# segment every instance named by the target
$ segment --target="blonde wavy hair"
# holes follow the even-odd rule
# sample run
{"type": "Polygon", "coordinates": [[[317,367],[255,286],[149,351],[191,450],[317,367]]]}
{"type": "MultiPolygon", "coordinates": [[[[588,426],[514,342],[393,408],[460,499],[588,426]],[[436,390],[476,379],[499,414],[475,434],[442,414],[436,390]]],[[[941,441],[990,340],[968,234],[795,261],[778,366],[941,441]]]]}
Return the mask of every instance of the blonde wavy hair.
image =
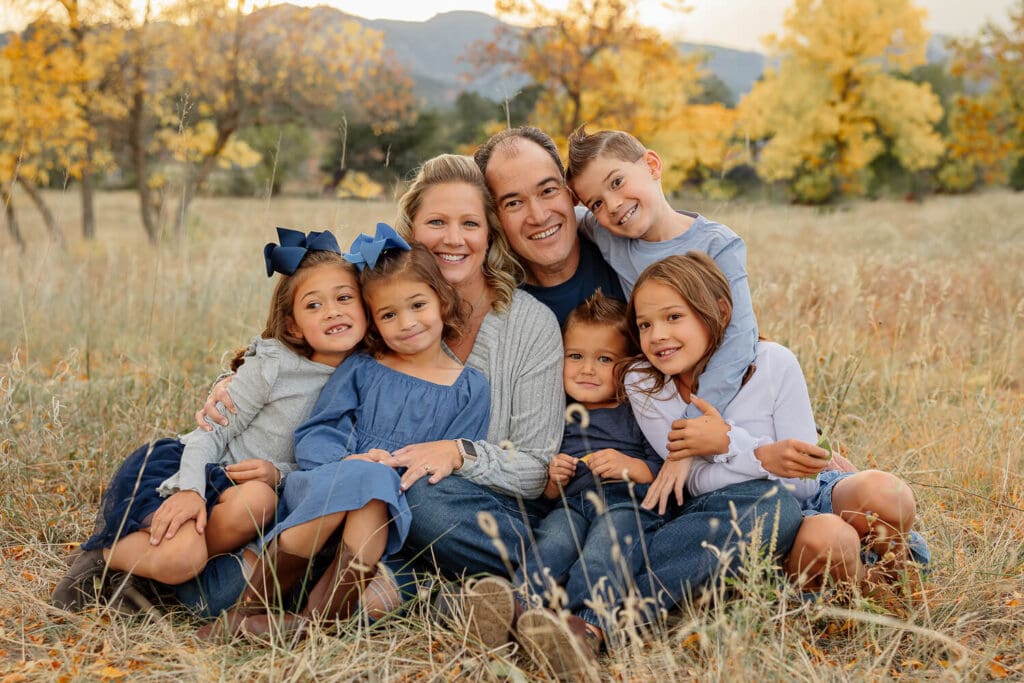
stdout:
{"type": "Polygon", "coordinates": [[[442,154],[428,160],[420,167],[411,185],[399,200],[399,212],[396,222],[396,229],[406,240],[413,241],[413,220],[421,208],[426,192],[433,187],[445,184],[464,183],[477,189],[484,204],[488,234],[488,247],[483,269],[485,280],[496,296],[492,308],[497,312],[504,312],[509,308],[515,290],[525,279],[525,271],[513,253],[501,228],[494,201],[487,187],[483,174],[471,157],[452,154],[442,154]]]}

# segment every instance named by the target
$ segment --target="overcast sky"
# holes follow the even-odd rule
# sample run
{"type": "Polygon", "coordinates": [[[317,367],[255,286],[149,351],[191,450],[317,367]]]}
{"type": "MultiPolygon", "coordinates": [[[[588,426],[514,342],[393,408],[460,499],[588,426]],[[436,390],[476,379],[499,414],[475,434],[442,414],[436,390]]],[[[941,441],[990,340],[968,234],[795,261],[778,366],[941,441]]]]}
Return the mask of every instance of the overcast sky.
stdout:
{"type": "MultiPolygon", "coordinates": [[[[760,35],[780,30],[784,13],[792,0],[688,0],[693,9],[689,14],[681,15],[664,10],[659,0],[640,0],[642,19],[679,38],[692,42],[707,43],[747,49],[761,50],[760,35]]],[[[1013,0],[918,0],[918,4],[928,10],[928,27],[932,32],[953,35],[974,34],[989,18],[1004,24],[1013,0]]],[[[494,3],[480,0],[334,0],[326,3],[322,0],[290,0],[299,4],[330,4],[350,13],[369,18],[387,18],[417,20],[427,19],[437,13],[454,9],[470,9],[493,14],[494,3]]],[[[544,3],[551,6],[566,6],[565,0],[544,3]]]]}
{"type": "MultiPolygon", "coordinates": [[[[759,36],[780,30],[783,15],[792,0],[688,0],[693,12],[681,15],[664,10],[659,0],[640,0],[641,16],[648,23],[660,28],[671,37],[695,42],[758,50],[762,49],[759,36]]],[[[387,18],[417,21],[427,19],[438,13],[457,9],[472,10],[493,13],[494,0],[289,0],[295,4],[306,5],[329,4],[349,13],[368,18],[387,18]]],[[[928,27],[932,32],[953,35],[967,35],[975,33],[988,20],[1005,23],[1013,0],[918,0],[918,4],[929,10],[928,27]]],[[[22,0],[0,0],[0,29],[20,29],[29,18],[17,9],[22,0]]],[[[544,4],[565,7],[567,0],[552,0],[544,4]]],[[[144,0],[132,0],[136,4],[144,7],[144,0]]],[[[265,4],[266,0],[257,0],[256,5],[265,4]]]]}

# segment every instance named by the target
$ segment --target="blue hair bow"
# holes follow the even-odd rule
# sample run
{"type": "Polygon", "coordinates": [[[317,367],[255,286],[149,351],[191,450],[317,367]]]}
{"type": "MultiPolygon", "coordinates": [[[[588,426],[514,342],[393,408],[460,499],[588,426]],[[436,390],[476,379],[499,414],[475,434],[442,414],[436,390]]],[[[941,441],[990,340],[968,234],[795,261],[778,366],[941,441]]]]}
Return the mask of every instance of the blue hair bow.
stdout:
{"type": "Polygon", "coordinates": [[[310,251],[329,251],[334,253],[341,254],[340,248],[334,235],[329,231],[305,233],[281,227],[276,227],[281,245],[269,243],[264,246],[264,253],[267,272],[268,277],[273,275],[274,271],[287,275],[293,274],[297,269],[304,256],[310,251]]]}
{"type": "Polygon", "coordinates": [[[373,269],[382,253],[390,249],[396,249],[404,251],[412,250],[410,245],[390,226],[385,223],[377,223],[375,236],[371,237],[365,234],[360,234],[354,241],[349,252],[344,254],[343,258],[354,265],[361,271],[368,267],[373,269]]]}

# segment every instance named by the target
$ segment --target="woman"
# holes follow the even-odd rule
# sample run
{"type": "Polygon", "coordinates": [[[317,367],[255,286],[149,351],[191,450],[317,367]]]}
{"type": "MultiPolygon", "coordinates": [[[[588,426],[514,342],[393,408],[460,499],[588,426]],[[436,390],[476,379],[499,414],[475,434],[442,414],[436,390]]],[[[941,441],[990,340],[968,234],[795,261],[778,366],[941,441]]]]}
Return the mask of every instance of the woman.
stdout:
{"type": "MultiPolygon", "coordinates": [[[[461,362],[484,373],[491,386],[490,423],[486,440],[452,440],[412,444],[380,457],[381,462],[406,469],[401,482],[413,512],[412,525],[402,558],[432,556],[435,566],[448,575],[483,573],[510,574],[544,505],[534,502],[546,484],[548,462],[557,450],[562,433],[564,398],[561,368],[562,350],[560,330],[552,311],[518,288],[524,272],[507,245],[481,171],[469,157],[445,154],[426,161],[408,191],[401,197],[397,227],[402,236],[427,246],[469,311],[465,333],[448,348],[461,362]]],[[[228,403],[226,393],[218,386],[197,418],[223,419],[215,407],[218,402],[228,403]]],[[[405,559],[392,562],[396,567],[407,566],[405,559]]]]}
{"type": "Polygon", "coordinates": [[[552,311],[518,288],[524,273],[507,244],[482,173],[470,157],[444,154],[427,161],[400,202],[397,229],[407,238],[424,244],[435,256],[445,276],[470,308],[468,330],[450,349],[459,360],[483,372],[491,384],[490,425],[486,441],[445,441],[411,445],[395,452],[390,464],[407,468],[402,483],[414,514],[405,554],[411,557],[431,546],[435,565],[448,575],[481,573],[509,574],[542,506],[532,501],[541,495],[547,478],[547,464],[558,448],[562,432],[564,397],[561,370],[562,347],[559,328],[552,311]],[[495,523],[484,533],[480,520],[489,514],[495,523]]]}

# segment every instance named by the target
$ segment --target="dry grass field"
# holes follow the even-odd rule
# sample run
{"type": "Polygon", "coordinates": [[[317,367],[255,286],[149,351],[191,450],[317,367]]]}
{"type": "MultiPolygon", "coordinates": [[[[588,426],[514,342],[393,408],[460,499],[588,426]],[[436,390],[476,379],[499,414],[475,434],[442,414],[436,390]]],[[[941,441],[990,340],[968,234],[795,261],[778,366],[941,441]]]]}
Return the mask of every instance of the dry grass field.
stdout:
{"type": "MultiPolygon", "coordinates": [[[[661,640],[626,647],[602,658],[603,680],[949,680],[1024,679],[1024,243],[1024,195],[994,192],[961,198],[934,197],[921,204],[884,201],[851,204],[832,211],[753,204],[699,204],[693,207],[731,226],[746,239],[752,293],[762,333],[791,347],[802,361],[818,418],[858,466],[888,469],[912,482],[919,501],[919,527],[931,543],[935,560],[924,591],[908,615],[891,615],[863,601],[845,606],[800,601],[791,590],[756,576],[736,583],[730,598],[687,609],[661,640]]],[[[78,195],[49,195],[71,241],[67,254],[54,249],[27,207],[21,215],[30,248],[20,254],[5,233],[0,239],[0,680],[151,680],[531,680],[545,676],[510,647],[489,652],[426,619],[422,604],[369,630],[352,623],[293,647],[239,643],[217,647],[192,641],[195,624],[179,613],[128,617],[99,610],[71,616],[48,607],[49,594],[65,567],[65,555],[89,530],[103,484],[127,452],[148,439],[189,429],[193,412],[227,353],[260,331],[271,284],[262,271],[261,248],[277,226],[337,229],[344,240],[394,215],[394,205],[316,200],[198,199],[185,242],[153,248],[145,242],[132,195],[112,193],[98,196],[98,240],[87,245],[76,238],[78,195]]]]}

